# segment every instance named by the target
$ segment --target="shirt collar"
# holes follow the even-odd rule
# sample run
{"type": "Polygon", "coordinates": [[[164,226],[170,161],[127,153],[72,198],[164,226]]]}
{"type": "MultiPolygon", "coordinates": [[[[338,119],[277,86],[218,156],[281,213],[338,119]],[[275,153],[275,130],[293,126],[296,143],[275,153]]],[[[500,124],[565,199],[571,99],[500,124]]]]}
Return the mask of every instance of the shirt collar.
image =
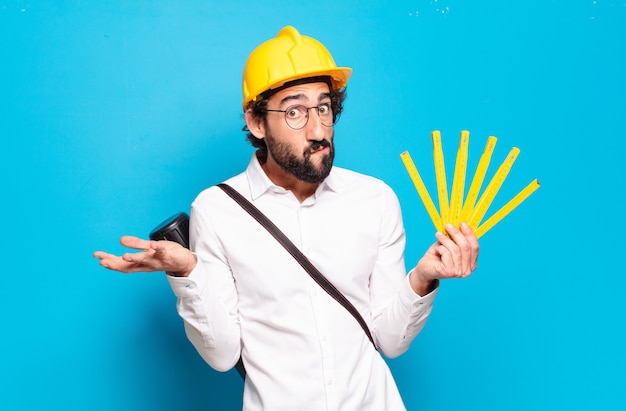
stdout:
{"type": "MultiPolygon", "coordinates": [[[[270,180],[262,168],[255,152],[246,170],[246,172],[250,188],[251,197],[253,201],[268,191],[279,190],[284,190],[283,188],[276,185],[270,180]]],[[[339,191],[341,186],[340,180],[335,172],[335,168],[334,166],[329,175],[320,185],[316,191],[316,196],[325,190],[329,190],[335,192],[339,191]]]]}

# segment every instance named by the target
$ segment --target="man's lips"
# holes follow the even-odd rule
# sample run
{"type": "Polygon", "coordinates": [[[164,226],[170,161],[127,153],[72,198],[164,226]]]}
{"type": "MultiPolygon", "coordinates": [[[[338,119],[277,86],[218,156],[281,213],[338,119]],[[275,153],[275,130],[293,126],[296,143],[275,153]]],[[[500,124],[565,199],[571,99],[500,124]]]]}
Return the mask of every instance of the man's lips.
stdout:
{"type": "Polygon", "coordinates": [[[324,140],[317,141],[313,141],[309,147],[309,151],[311,154],[322,151],[329,151],[331,145],[329,141],[324,139],[324,140]]]}
{"type": "Polygon", "coordinates": [[[329,152],[330,150],[330,148],[326,146],[327,147],[321,147],[315,150],[311,150],[311,154],[313,154],[323,152],[329,152]]]}

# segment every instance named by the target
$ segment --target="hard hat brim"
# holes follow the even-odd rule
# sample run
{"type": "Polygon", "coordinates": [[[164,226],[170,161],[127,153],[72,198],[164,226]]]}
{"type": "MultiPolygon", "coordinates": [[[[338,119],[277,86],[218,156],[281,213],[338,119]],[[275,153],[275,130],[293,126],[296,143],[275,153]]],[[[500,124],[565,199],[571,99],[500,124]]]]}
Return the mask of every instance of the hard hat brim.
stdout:
{"type": "Polygon", "coordinates": [[[297,76],[289,76],[275,81],[264,90],[260,90],[254,93],[254,97],[251,97],[244,101],[243,106],[244,110],[246,109],[250,102],[255,101],[261,96],[273,90],[279,89],[288,83],[301,79],[316,77],[327,76],[331,79],[332,87],[335,90],[345,89],[348,81],[352,73],[352,69],[348,67],[338,67],[331,70],[323,70],[313,71],[305,73],[301,73],[297,76]]]}

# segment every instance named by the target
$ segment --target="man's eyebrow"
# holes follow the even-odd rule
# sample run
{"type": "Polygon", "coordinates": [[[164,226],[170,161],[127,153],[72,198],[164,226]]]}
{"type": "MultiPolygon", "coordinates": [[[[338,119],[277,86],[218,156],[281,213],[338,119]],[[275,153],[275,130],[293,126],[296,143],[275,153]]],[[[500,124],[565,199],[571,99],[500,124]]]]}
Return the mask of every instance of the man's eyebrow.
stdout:
{"type": "MultiPolygon", "coordinates": [[[[295,100],[306,100],[306,96],[303,92],[298,94],[288,95],[281,99],[279,103],[280,106],[287,102],[295,100]]],[[[331,95],[330,92],[324,92],[319,95],[318,100],[319,101],[324,100],[322,99],[330,98],[331,95]]]]}
{"type": "Polygon", "coordinates": [[[280,107],[281,106],[285,103],[294,100],[301,100],[305,98],[305,96],[303,93],[299,93],[299,94],[288,95],[281,99],[281,100],[279,103],[280,107]]]}

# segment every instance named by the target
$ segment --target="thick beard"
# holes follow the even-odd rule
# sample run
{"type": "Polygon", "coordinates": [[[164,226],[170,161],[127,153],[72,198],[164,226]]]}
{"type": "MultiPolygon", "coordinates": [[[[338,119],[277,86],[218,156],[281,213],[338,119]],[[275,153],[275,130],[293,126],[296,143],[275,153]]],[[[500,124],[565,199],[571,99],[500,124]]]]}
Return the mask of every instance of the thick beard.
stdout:
{"type": "Polygon", "coordinates": [[[300,180],[308,183],[317,184],[321,183],[329,174],[332,168],[335,153],[334,150],[334,145],[327,140],[323,140],[323,142],[314,142],[305,149],[302,159],[298,157],[293,153],[292,148],[289,144],[277,142],[271,133],[268,132],[265,138],[268,151],[276,163],[286,172],[293,175],[300,180]],[[315,150],[326,146],[330,147],[329,153],[323,157],[319,169],[311,162],[310,157],[315,150]]]}

